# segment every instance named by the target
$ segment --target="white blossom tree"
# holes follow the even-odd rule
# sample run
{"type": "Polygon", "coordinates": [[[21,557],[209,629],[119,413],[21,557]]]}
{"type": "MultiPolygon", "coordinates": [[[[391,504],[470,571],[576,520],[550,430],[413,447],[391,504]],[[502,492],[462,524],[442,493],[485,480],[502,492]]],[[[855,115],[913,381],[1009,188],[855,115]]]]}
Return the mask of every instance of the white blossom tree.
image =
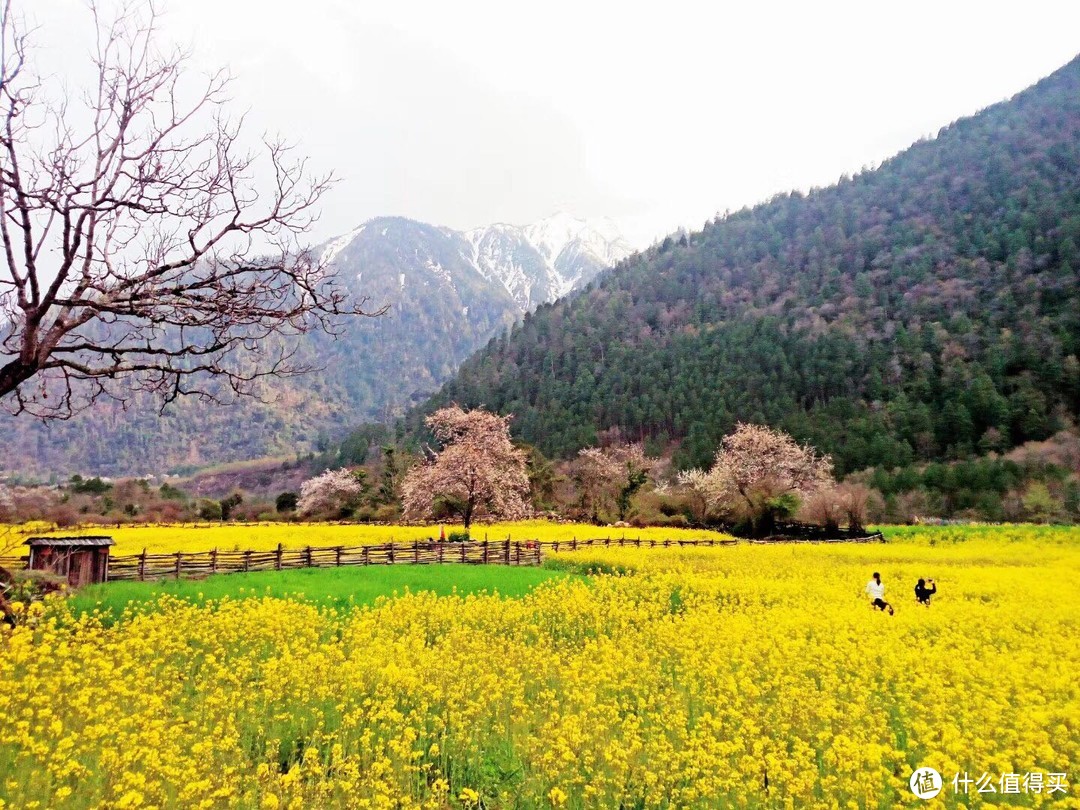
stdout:
{"type": "Polygon", "coordinates": [[[677,483],[688,496],[692,503],[695,516],[698,522],[702,523],[707,518],[712,499],[712,491],[708,472],[696,468],[678,473],[677,483]]]}
{"type": "Polygon", "coordinates": [[[793,513],[798,507],[799,501],[822,488],[832,484],[832,463],[830,457],[820,455],[810,445],[800,445],[786,433],[765,426],[739,423],[734,432],[723,439],[713,465],[703,482],[699,483],[707,494],[708,505],[749,523],[754,534],[767,533],[775,524],[776,519],[793,513]]]}
{"type": "Polygon", "coordinates": [[[354,506],[365,491],[364,481],[354,472],[344,468],[336,470],[328,470],[316,477],[303,482],[296,510],[303,515],[339,513],[344,509],[354,506]]]}
{"type": "Polygon", "coordinates": [[[467,532],[475,516],[482,515],[497,519],[515,520],[528,516],[530,487],[527,468],[527,452],[513,446],[508,429],[512,416],[503,417],[480,408],[467,411],[455,405],[437,411],[426,418],[425,423],[443,448],[438,453],[430,452],[429,458],[412,467],[407,474],[403,486],[403,504],[405,516],[410,519],[424,519],[432,516],[436,499],[442,499],[459,513],[467,532]]]}

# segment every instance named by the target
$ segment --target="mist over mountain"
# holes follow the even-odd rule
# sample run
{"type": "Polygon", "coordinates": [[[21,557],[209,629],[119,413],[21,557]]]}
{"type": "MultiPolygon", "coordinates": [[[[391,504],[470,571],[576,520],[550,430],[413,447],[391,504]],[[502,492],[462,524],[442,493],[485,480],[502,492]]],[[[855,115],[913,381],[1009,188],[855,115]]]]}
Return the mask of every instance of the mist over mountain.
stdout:
{"type": "Polygon", "coordinates": [[[620,263],[582,291],[540,308],[468,361],[429,403],[409,416],[416,431],[425,412],[451,401],[515,414],[514,431],[549,455],[566,456],[613,430],[656,449],[674,448],[679,466],[707,465],[721,437],[739,420],[776,425],[834,455],[838,471],[969,457],[1044,438],[1080,417],[1080,65],[1078,58],[1025,92],[951,125],[872,170],[808,194],[790,193],[718,219],[697,233],[673,237],[620,263]]]}
{"type": "Polygon", "coordinates": [[[295,362],[322,369],[306,375],[263,381],[257,399],[241,399],[218,405],[184,398],[158,413],[158,402],[140,395],[126,409],[105,399],[68,422],[43,424],[24,416],[0,415],[0,425],[9,453],[0,463],[0,469],[43,474],[76,472],[106,475],[157,473],[270,455],[290,455],[325,448],[358,423],[387,419],[424,399],[452,374],[466,358],[529,311],[592,280],[604,268],[629,254],[630,248],[610,223],[591,224],[562,213],[525,227],[498,225],[461,232],[399,217],[377,217],[316,248],[356,301],[366,300],[365,310],[389,306],[384,316],[345,320],[338,335],[312,333],[298,338],[295,362]]]}

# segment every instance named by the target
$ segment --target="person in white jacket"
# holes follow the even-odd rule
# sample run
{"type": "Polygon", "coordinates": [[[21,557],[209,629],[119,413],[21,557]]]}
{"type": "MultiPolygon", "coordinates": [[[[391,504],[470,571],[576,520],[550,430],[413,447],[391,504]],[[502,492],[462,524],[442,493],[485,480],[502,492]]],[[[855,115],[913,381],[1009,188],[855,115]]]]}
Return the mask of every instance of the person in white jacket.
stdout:
{"type": "Polygon", "coordinates": [[[885,588],[880,576],[880,572],[874,572],[872,578],[867,584],[865,590],[870,597],[872,606],[883,611],[887,609],[890,615],[894,615],[894,610],[892,606],[884,600],[885,588]]]}

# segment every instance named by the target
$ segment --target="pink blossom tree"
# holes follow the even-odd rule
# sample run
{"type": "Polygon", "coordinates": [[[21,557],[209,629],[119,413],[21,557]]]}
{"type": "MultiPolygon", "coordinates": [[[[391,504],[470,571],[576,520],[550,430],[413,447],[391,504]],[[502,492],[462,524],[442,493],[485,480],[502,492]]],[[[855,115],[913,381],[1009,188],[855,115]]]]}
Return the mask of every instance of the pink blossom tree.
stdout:
{"type": "Polygon", "coordinates": [[[466,532],[478,514],[497,519],[521,519],[529,514],[529,483],[526,451],[513,447],[509,431],[510,416],[504,417],[479,408],[467,412],[457,405],[441,409],[426,418],[426,424],[444,449],[408,470],[403,486],[403,503],[405,516],[410,519],[431,518],[436,500],[440,498],[452,506],[462,517],[466,532]]]}

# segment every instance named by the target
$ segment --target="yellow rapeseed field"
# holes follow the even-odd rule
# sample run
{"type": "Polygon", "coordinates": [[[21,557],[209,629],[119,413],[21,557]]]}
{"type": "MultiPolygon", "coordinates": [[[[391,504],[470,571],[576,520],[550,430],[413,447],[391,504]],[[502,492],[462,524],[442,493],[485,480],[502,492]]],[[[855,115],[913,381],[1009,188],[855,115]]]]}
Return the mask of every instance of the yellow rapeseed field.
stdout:
{"type": "MultiPolygon", "coordinates": [[[[227,524],[196,524],[132,525],[49,531],[36,527],[32,533],[49,535],[109,534],[116,542],[113,555],[139,554],[145,549],[150,553],[195,552],[212,550],[272,550],[281,542],[286,548],[376,544],[438,538],[442,527],[448,534],[463,528],[452,524],[403,526],[391,525],[296,523],[227,524]]],[[[561,524],[536,520],[473,525],[472,538],[479,540],[568,540],[572,538],[640,537],[644,539],[667,539],[720,538],[727,536],[715,531],[659,528],[618,528],[573,523],[561,524]]]]}
{"type": "Polygon", "coordinates": [[[583,551],[559,555],[550,564],[619,573],[549,582],[522,599],[408,595],[346,612],[267,598],[228,600],[200,608],[169,598],[108,628],[55,604],[0,638],[0,807],[479,808],[882,808],[921,805],[907,785],[914,768],[934,767],[948,786],[925,806],[1080,806],[1080,530],[1008,527],[999,529],[921,529],[892,532],[890,544],[583,551]],[[871,610],[862,589],[874,569],[882,572],[895,617],[871,610]],[[911,591],[916,577],[934,576],[940,589],[929,609],[915,604],[911,591]],[[966,794],[954,790],[953,775],[971,778],[966,794]],[[998,792],[976,792],[984,773],[998,792]]]}

